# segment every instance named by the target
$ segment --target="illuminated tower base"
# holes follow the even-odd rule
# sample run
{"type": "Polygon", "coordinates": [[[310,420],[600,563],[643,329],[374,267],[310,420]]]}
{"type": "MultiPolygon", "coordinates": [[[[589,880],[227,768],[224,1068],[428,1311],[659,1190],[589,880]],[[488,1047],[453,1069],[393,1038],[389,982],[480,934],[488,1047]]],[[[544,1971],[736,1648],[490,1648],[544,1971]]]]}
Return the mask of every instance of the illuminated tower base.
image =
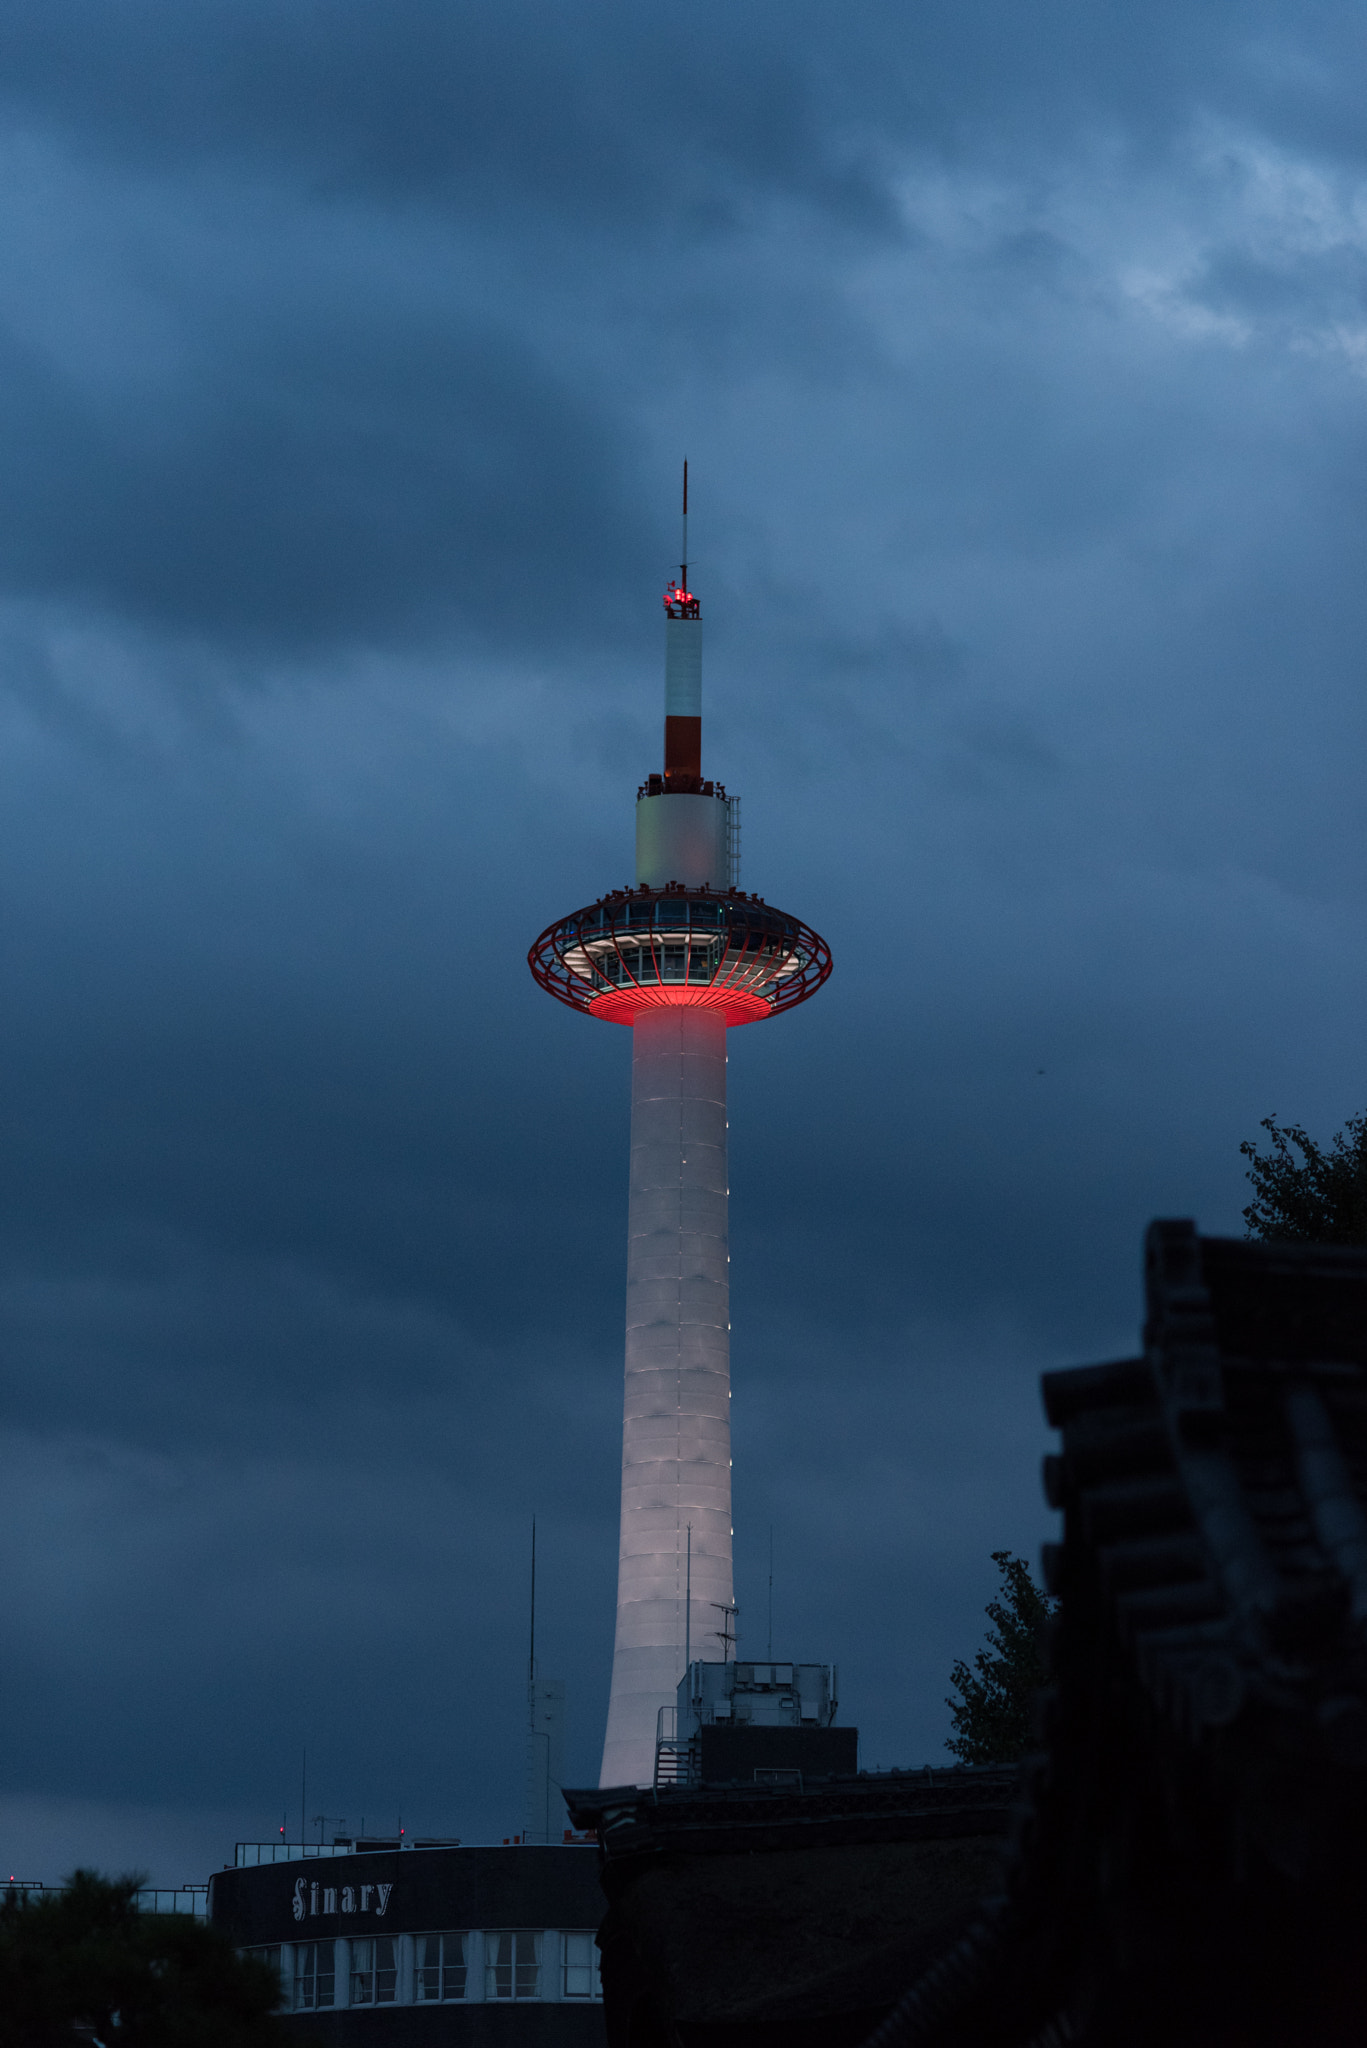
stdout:
{"type": "Polygon", "coordinates": [[[634,1027],[620,1563],[612,1688],[600,1783],[650,1784],[654,1772],[657,1709],[673,1702],[688,1640],[699,1657],[716,1653],[715,1634],[732,1602],[732,1574],[726,1076],[726,1021],[712,1008],[669,1005],[638,1014],[634,1027]],[[686,1617],[686,1591],[691,1580],[691,1612],[686,1617]]]}

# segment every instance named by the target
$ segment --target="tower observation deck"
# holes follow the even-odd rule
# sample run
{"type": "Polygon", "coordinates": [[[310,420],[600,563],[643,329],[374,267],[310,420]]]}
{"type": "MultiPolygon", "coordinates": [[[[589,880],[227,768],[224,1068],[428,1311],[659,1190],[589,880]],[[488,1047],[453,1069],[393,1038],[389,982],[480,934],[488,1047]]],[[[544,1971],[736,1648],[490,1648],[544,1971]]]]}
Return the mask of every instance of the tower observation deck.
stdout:
{"type": "Polygon", "coordinates": [[[636,808],[636,882],[550,924],[529,951],[530,969],[541,987],[574,1010],[633,1029],[633,1051],[621,1524],[615,1649],[600,1785],[652,1784],[659,1709],[672,1706],[689,1655],[723,1661],[733,1650],[727,1126],[726,1030],[773,1016],[810,998],[831,972],[831,950],[810,926],[737,887],[737,800],[701,773],[701,620],[699,600],[688,589],[686,540],[680,579],[666,590],[664,767],[640,786],[636,808]]]}

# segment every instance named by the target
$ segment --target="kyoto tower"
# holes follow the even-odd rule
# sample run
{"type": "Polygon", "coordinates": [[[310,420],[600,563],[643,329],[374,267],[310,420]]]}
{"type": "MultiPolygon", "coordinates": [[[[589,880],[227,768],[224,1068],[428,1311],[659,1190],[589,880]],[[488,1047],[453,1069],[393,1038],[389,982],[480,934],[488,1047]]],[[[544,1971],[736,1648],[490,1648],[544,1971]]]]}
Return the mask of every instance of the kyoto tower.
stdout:
{"type": "Polygon", "coordinates": [[[832,971],[829,947],[808,925],[738,889],[738,801],[702,773],[701,604],[688,587],[687,468],[685,464],[681,576],[665,590],[664,759],[636,792],[636,886],[616,890],[551,924],[530,949],[529,964],[538,984],[574,1010],[633,1030],[621,1520],[615,1649],[600,1785],[652,1784],[659,1709],[673,1706],[688,1655],[723,1660],[733,1605],[730,1422],[730,1351],[726,1076],[727,1029],[768,1018],[808,999],[832,971]]]}

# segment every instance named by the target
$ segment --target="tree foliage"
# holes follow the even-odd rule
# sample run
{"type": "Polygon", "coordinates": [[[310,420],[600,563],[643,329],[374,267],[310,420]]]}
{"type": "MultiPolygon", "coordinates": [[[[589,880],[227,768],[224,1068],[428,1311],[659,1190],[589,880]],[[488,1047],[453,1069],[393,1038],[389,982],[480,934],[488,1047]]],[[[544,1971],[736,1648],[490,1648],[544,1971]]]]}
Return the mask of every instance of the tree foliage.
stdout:
{"type": "Polygon", "coordinates": [[[9,1893],[0,1904],[0,2039],[9,2048],[69,2048],[73,2040],[93,2037],[108,2048],[279,2048],[286,2036],[272,2014],[280,1999],[279,1976],[256,1959],[239,1957],[224,1933],[188,1916],[140,1913],[133,1898],[142,1880],[132,1875],[112,1881],[78,1869],[64,1890],[40,1896],[9,1893]]]}
{"type": "Polygon", "coordinates": [[[1243,1141],[1239,1151],[1252,1162],[1245,1177],[1253,1184],[1255,1199],[1242,1211],[1251,1237],[1269,1240],[1292,1240],[1345,1245],[1367,1245],[1367,1116],[1351,1117],[1324,1150],[1296,1123],[1280,1127],[1274,1117],[1263,1118],[1260,1127],[1270,1134],[1271,1151],[1261,1154],[1254,1141],[1243,1141]]]}
{"type": "Polygon", "coordinates": [[[1026,1562],[1005,1550],[991,1553],[1003,1581],[998,1596],[988,1603],[986,1611],[991,1627],[971,1669],[961,1660],[955,1660],[950,1680],[960,1697],[947,1699],[955,1729],[945,1746],[967,1764],[999,1764],[1017,1761],[1032,1747],[1032,1703],[1046,1676],[1043,1630],[1056,1605],[1035,1585],[1026,1562]]]}

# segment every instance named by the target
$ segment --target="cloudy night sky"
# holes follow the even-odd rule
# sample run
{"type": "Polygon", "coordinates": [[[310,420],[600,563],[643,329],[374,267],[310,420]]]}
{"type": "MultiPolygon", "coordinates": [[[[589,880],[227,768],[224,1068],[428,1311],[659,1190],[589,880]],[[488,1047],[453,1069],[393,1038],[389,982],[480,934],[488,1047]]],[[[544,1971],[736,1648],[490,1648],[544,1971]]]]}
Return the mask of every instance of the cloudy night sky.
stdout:
{"type": "Polygon", "coordinates": [[[943,1763],[949,1664],[977,1647],[997,1547],[1039,1554],[1040,1371],[1131,1350],[1140,1314],[1140,1235],[1155,1213],[1240,1233],[1245,1139],[1270,1112],[1327,1136],[1367,1102],[1363,769],[1367,594],[1367,85],[1360,11],[1337,0],[735,5],[487,0],[14,0],[0,26],[0,1008],[5,1139],[0,1375],[0,1854],[5,1874],[56,1879],[78,1860],[186,1883],[298,1816],[305,1745],[309,1816],[489,1840],[521,1826],[529,1520],[539,1517],[541,1669],[569,1686],[569,1778],[597,1778],[615,1597],[630,1039],[541,995],[524,954],[550,919],[631,879],[634,789],[660,761],[663,584],[676,565],[678,470],[691,461],[693,557],[707,630],[705,768],[744,795],[743,882],[829,937],[836,971],[816,1002],[730,1043],[735,1527],[742,1647],[763,1650],[772,1526],[776,1653],[835,1660],[866,1764],[943,1763]]]}

